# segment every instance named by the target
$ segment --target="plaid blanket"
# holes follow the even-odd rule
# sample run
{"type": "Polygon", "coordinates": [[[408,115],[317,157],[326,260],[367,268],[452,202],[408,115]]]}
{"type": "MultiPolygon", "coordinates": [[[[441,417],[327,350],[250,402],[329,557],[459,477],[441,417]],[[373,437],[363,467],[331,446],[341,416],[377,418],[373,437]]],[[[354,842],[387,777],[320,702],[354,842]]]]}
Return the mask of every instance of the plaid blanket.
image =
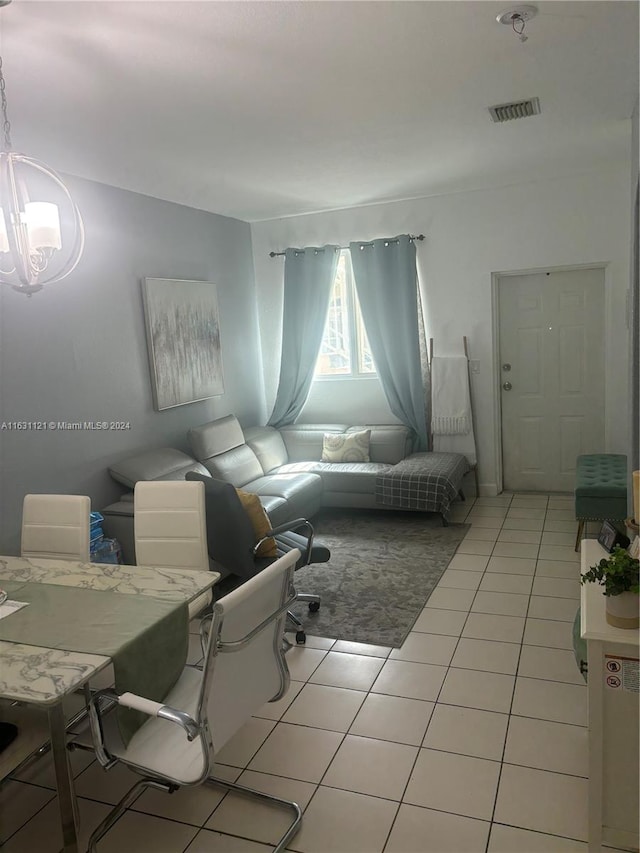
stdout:
{"type": "Polygon", "coordinates": [[[463,454],[439,452],[413,453],[394,466],[379,474],[376,479],[375,496],[377,504],[394,508],[436,512],[446,514],[449,510],[451,502],[457,497],[464,475],[472,468],[463,454]]]}

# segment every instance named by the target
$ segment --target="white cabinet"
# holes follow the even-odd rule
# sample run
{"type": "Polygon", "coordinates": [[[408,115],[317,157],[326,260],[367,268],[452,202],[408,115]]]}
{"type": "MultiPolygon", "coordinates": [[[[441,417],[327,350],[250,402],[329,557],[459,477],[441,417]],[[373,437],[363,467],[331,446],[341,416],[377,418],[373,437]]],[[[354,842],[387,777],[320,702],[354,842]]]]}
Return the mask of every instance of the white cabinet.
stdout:
{"type": "MultiPolygon", "coordinates": [[[[587,641],[588,659],[589,752],[589,853],[600,853],[602,844],[623,849],[637,850],[639,845],[639,784],[640,764],[639,741],[639,694],[638,687],[639,631],[614,628],[605,621],[605,599],[600,585],[591,583],[583,586],[581,592],[581,636],[587,641]]],[[[595,540],[583,540],[581,558],[582,573],[608,555],[595,540]]]]}

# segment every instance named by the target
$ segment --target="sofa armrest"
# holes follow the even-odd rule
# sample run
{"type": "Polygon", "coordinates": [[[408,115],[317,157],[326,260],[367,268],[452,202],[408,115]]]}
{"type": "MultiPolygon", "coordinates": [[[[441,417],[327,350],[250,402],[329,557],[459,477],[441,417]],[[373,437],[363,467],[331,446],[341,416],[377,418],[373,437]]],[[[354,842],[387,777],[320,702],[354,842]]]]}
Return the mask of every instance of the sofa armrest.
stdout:
{"type": "Polygon", "coordinates": [[[168,447],[144,452],[120,461],[110,466],[109,471],[114,480],[133,490],[138,481],[170,480],[183,480],[187,471],[196,471],[207,475],[207,470],[198,461],[179,450],[168,447]]]}

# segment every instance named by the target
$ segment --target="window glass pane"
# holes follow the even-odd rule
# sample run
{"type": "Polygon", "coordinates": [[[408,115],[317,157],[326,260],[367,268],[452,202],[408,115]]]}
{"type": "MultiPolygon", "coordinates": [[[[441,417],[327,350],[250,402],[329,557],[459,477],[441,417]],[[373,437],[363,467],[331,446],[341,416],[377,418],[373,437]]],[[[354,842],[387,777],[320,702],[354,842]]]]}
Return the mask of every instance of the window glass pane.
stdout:
{"type": "Polygon", "coordinates": [[[374,375],[376,371],[361,314],[354,283],[350,254],[348,249],[341,251],[330,299],[328,314],[321,347],[315,370],[315,376],[341,376],[374,375]]]}
{"type": "Polygon", "coordinates": [[[365,374],[374,374],[376,371],[360,308],[359,304],[356,297],[355,303],[356,307],[356,323],[357,345],[358,372],[365,374]]]}
{"type": "Polygon", "coordinates": [[[351,374],[350,344],[348,316],[347,280],[345,264],[345,253],[341,252],[331,296],[323,340],[315,372],[319,375],[326,376],[351,374]]]}

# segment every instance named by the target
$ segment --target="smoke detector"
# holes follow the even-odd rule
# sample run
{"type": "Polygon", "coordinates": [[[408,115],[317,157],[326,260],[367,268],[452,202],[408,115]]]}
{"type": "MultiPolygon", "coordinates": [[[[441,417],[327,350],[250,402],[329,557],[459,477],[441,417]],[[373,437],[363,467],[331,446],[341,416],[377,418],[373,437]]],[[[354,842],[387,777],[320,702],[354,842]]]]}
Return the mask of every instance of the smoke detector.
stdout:
{"type": "Polygon", "coordinates": [[[526,23],[538,14],[538,9],[535,5],[525,4],[513,7],[500,13],[496,18],[497,22],[506,26],[510,26],[521,42],[525,42],[529,39],[524,33],[526,23]]]}

